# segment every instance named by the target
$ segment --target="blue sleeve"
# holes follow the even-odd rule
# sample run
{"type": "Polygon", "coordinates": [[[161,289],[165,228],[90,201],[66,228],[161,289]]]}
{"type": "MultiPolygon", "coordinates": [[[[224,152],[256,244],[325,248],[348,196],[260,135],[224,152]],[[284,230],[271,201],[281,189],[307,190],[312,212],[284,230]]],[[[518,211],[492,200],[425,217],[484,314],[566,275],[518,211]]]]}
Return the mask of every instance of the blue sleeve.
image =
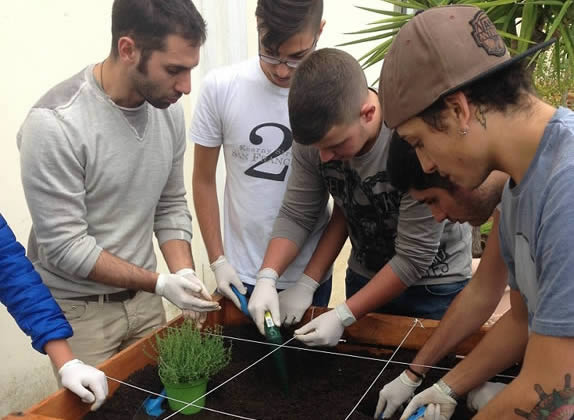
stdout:
{"type": "Polygon", "coordinates": [[[58,339],[65,339],[73,335],[72,329],[47,287],[43,284],[39,274],[35,270],[31,262],[26,258],[24,248],[16,239],[12,231],[0,213],[0,300],[7,308],[23,332],[32,338],[32,347],[43,354],[46,342],[58,339]]]}

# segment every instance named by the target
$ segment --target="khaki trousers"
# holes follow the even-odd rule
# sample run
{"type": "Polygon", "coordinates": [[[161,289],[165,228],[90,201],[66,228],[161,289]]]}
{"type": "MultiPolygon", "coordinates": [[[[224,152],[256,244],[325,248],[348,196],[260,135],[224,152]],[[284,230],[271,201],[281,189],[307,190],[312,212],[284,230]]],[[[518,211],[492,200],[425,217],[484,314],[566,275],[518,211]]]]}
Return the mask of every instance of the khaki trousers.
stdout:
{"type": "Polygon", "coordinates": [[[122,302],[104,302],[103,295],[98,302],[89,302],[80,300],[56,299],[72,328],[75,334],[68,340],[75,357],[87,364],[96,366],[164,324],[166,319],[161,297],[147,292],[139,291],[133,298],[122,302]]]}

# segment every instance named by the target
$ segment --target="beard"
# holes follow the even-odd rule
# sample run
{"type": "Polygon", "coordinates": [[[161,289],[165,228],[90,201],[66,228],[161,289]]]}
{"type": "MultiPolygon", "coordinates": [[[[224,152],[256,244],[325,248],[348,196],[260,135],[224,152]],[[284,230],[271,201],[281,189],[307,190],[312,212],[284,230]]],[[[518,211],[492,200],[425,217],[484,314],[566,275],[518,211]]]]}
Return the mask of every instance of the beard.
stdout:
{"type": "MultiPolygon", "coordinates": [[[[155,108],[164,109],[168,108],[173,103],[170,99],[170,97],[162,92],[162,88],[148,77],[147,60],[140,59],[140,63],[138,63],[137,69],[133,74],[132,81],[134,88],[138,93],[147,102],[155,108]]],[[[178,100],[181,94],[177,95],[178,100]]],[[[176,96],[172,96],[171,98],[176,98],[176,96]]]]}

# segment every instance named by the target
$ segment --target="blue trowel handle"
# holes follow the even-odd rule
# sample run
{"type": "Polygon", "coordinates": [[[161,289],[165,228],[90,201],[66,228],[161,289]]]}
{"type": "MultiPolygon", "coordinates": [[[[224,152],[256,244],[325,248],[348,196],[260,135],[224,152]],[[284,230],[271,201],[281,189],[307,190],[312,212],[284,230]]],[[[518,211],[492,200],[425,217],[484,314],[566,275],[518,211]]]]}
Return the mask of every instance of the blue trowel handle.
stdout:
{"type": "MultiPolygon", "coordinates": [[[[426,406],[420,406],[417,411],[410,416],[409,416],[407,420],[418,420],[423,417],[426,409],[426,406]]],[[[381,412],[381,413],[377,420],[382,420],[383,418],[383,412],[381,412]]]]}
{"type": "Polygon", "coordinates": [[[409,417],[407,420],[417,420],[423,417],[426,409],[426,406],[420,406],[417,411],[410,416],[409,417]]]}
{"type": "Polygon", "coordinates": [[[153,417],[159,417],[164,411],[161,406],[166,395],[165,387],[161,392],[161,396],[154,398],[150,396],[146,398],[144,402],[144,406],[147,414],[153,417]]]}
{"type": "Polygon", "coordinates": [[[241,310],[246,316],[250,317],[250,314],[247,307],[247,300],[246,296],[240,293],[237,288],[233,285],[231,285],[231,288],[239,300],[241,308],[241,310]]]}

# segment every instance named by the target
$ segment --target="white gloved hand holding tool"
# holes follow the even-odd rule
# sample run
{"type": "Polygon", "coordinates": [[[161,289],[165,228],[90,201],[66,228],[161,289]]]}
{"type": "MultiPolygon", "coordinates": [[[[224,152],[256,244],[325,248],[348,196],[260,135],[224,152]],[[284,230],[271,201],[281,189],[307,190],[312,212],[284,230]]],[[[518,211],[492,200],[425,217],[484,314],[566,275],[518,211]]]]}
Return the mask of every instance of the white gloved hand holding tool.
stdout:
{"type": "Polygon", "coordinates": [[[379,392],[379,398],[374,416],[375,420],[381,418],[381,413],[383,414],[382,418],[387,419],[392,417],[398,407],[405,403],[413,396],[416,389],[422,382],[422,378],[417,381],[412,381],[404,370],[400,375],[391,382],[385,385],[379,392]]]}
{"type": "Polygon", "coordinates": [[[67,362],[58,369],[62,385],[78,396],[85,403],[92,404],[91,409],[93,411],[97,410],[104,402],[108,393],[108,385],[106,376],[103,372],[77,359],[74,359],[67,362]]]}
{"type": "Polygon", "coordinates": [[[231,265],[222,254],[209,266],[214,273],[217,285],[217,291],[225,297],[233,302],[237,308],[241,309],[240,301],[239,300],[231,288],[233,284],[241,294],[245,295],[247,291],[232,265],[231,265]]]}
{"type": "Polygon", "coordinates": [[[449,420],[453,414],[457,404],[456,395],[444,381],[440,380],[437,383],[418,394],[413,398],[404,411],[400,420],[407,420],[409,416],[416,412],[420,406],[427,406],[425,412],[423,420],[449,420]]]}
{"type": "Polygon", "coordinates": [[[312,302],[314,294],[320,284],[305,274],[302,274],[299,280],[292,286],[284,290],[279,293],[279,300],[281,319],[282,323],[287,326],[298,323],[307,309],[308,309],[312,302]]]}
{"type": "MultiPolygon", "coordinates": [[[[185,319],[192,320],[198,328],[202,327],[207,318],[207,312],[200,312],[192,310],[184,309],[183,308],[182,312],[185,319]]],[[[191,281],[195,278],[197,278],[195,273],[193,269],[189,268],[185,268],[178,270],[175,274],[179,275],[186,278],[191,281]]]]}
{"type": "Polygon", "coordinates": [[[276,288],[276,282],[279,276],[277,272],[271,268],[264,268],[259,271],[256,278],[256,284],[248,303],[248,309],[250,314],[261,334],[265,336],[264,323],[265,312],[269,310],[274,323],[278,328],[280,325],[280,315],[278,294],[276,288]]]}
{"type": "Polygon", "coordinates": [[[164,297],[183,310],[189,310],[199,312],[207,312],[220,309],[218,302],[212,301],[210,295],[204,285],[191,268],[178,271],[179,272],[184,271],[185,276],[178,274],[160,274],[157,280],[155,288],[155,293],[160,296],[164,297]]]}
{"type": "Polygon", "coordinates": [[[343,333],[345,327],[350,325],[356,321],[354,316],[348,307],[346,303],[342,303],[333,309],[323,314],[309,322],[300,328],[294,331],[295,338],[309,346],[333,346],[337,345],[343,333]]]}
{"type": "Polygon", "coordinates": [[[485,382],[485,383],[469,392],[466,399],[467,401],[467,407],[472,410],[477,411],[481,409],[493,398],[506,387],[506,384],[497,382],[485,382]]]}

